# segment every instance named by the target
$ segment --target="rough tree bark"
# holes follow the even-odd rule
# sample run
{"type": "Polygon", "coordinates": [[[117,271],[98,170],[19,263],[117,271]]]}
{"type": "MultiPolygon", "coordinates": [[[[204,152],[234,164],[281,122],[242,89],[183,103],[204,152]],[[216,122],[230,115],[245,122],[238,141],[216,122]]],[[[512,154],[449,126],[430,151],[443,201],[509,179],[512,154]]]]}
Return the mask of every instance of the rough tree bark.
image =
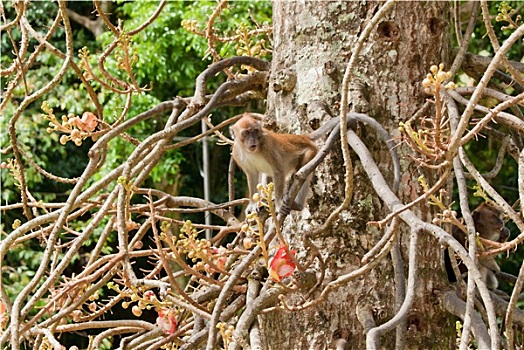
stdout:
{"type": "MultiPolygon", "coordinates": [[[[282,1],[273,3],[274,47],[268,103],[269,115],[280,130],[297,133],[309,131],[325,122],[309,112],[313,102],[319,101],[329,105],[333,115],[338,115],[340,104],[340,89],[345,69],[359,35],[383,3],[373,2],[294,2],[282,1]]],[[[420,85],[432,64],[444,63],[449,69],[449,4],[445,2],[402,2],[394,5],[393,10],[375,27],[358,60],[349,98],[351,111],[367,113],[381,123],[394,137],[398,136],[399,122],[408,120],[424,103],[426,98],[420,85]]],[[[399,306],[395,304],[394,272],[388,258],[366,276],[355,280],[330,294],[327,300],[304,311],[292,313],[276,312],[260,317],[267,349],[316,349],[335,348],[336,338],[344,338],[352,345],[347,348],[365,349],[365,327],[381,324],[392,318],[399,306]]],[[[383,235],[384,231],[368,226],[367,222],[382,218],[387,213],[359,165],[358,158],[352,153],[354,168],[354,194],[349,210],[344,211],[331,229],[315,240],[327,262],[327,279],[357,269],[363,256],[383,235]]],[[[406,338],[406,349],[437,348],[452,348],[455,337],[453,319],[439,308],[436,296],[446,280],[441,268],[441,251],[434,238],[422,233],[419,238],[419,279],[416,288],[416,300],[399,335],[406,338]]],[[[309,211],[296,214],[285,223],[284,230],[295,244],[299,244],[298,236],[325,219],[343,199],[344,187],[343,159],[340,152],[331,153],[315,174],[312,187],[314,195],[309,201],[309,211]]],[[[421,174],[420,169],[406,157],[402,157],[402,178],[399,196],[406,204],[420,195],[419,175],[431,180],[430,174],[421,174]]],[[[359,125],[358,132],[372,152],[388,181],[392,181],[391,162],[387,149],[370,128],[359,125]]],[[[381,348],[394,349],[395,330],[381,337],[381,348]]],[[[406,263],[409,235],[401,226],[402,257],[406,263]]],[[[420,207],[418,211],[424,220],[431,221],[432,215],[430,207],[420,207]]]]}

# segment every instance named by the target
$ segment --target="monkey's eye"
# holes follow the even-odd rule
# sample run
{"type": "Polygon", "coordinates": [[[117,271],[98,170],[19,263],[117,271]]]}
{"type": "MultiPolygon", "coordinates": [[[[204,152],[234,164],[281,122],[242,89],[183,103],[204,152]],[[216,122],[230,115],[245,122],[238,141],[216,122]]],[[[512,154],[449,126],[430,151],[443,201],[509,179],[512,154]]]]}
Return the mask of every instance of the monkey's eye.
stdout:
{"type": "Polygon", "coordinates": [[[242,136],[245,138],[248,137],[250,132],[247,130],[243,130],[242,132],[242,136]]]}

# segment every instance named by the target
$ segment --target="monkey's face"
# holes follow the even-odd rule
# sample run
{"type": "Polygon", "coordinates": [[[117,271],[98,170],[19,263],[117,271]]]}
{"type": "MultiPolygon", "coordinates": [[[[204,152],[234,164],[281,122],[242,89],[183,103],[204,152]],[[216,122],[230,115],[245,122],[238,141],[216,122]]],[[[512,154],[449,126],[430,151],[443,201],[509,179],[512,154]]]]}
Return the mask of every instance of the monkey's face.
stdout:
{"type": "Polygon", "coordinates": [[[235,144],[241,147],[241,149],[247,152],[252,153],[259,151],[263,132],[262,128],[259,122],[249,115],[250,114],[245,113],[243,117],[236,122],[232,127],[233,135],[235,139],[235,144]]]}
{"type": "Polygon", "coordinates": [[[251,152],[256,152],[258,148],[259,144],[259,138],[260,130],[255,128],[256,129],[249,130],[247,129],[243,131],[243,137],[245,141],[246,149],[251,152]]]}
{"type": "Polygon", "coordinates": [[[261,130],[257,127],[253,127],[255,128],[244,129],[241,133],[241,141],[245,145],[245,149],[250,152],[257,152],[259,145],[259,141],[261,130]]]}
{"type": "Polygon", "coordinates": [[[480,237],[499,242],[504,242],[508,239],[509,235],[509,231],[504,225],[504,223],[501,217],[502,213],[498,210],[493,207],[484,204],[475,209],[473,213],[473,217],[475,224],[476,231],[479,233],[480,237]]]}

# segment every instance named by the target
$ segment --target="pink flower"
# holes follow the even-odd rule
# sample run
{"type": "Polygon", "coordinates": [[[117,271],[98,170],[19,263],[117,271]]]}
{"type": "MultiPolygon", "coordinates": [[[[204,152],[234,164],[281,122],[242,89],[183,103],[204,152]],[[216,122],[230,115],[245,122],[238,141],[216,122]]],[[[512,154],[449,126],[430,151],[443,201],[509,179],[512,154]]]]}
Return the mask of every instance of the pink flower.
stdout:
{"type": "Polygon", "coordinates": [[[151,290],[146,290],[148,291],[144,292],[144,299],[146,299],[148,301],[152,301],[156,300],[156,296],[154,292],[151,290]]]}
{"type": "Polygon", "coordinates": [[[172,334],[176,331],[177,323],[176,318],[173,310],[166,309],[162,308],[162,309],[157,310],[159,316],[156,321],[157,325],[167,334],[172,334]]]}
{"type": "MultiPolygon", "coordinates": [[[[296,270],[296,266],[291,257],[286,249],[286,246],[281,246],[277,251],[274,256],[269,262],[269,275],[276,281],[281,281],[283,278],[288,277],[296,270]]],[[[288,250],[293,256],[296,254],[296,250],[288,250]]]]}
{"type": "Polygon", "coordinates": [[[90,132],[94,131],[96,127],[98,124],[98,119],[96,115],[90,112],[84,112],[81,119],[76,119],[75,121],[76,125],[80,130],[90,132]]]}
{"type": "Polygon", "coordinates": [[[227,252],[226,248],[222,247],[218,247],[220,248],[210,248],[208,251],[208,255],[210,259],[217,268],[221,270],[216,271],[211,268],[212,267],[207,264],[205,266],[205,270],[210,273],[219,272],[225,268],[225,265],[227,261],[227,252]]]}

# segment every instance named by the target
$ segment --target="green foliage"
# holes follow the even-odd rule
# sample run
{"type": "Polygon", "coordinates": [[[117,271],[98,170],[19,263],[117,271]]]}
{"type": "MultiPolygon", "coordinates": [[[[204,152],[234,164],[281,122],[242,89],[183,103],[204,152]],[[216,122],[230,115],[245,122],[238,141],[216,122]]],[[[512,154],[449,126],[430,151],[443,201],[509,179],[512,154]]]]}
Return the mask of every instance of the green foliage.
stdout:
{"type": "MultiPolygon", "coordinates": [[[[494,1],[492,2],[488,2],[489,12],[492,19],[491,23],[500,44],[501,44],[510,36],[514,29],[508,26],[508,22],[504,20],[505,16],[500,16],[501,12],[522,8],[522,3],[519,1],[508,1],[498,2],[494,1]]],[[[479,15],[477,19],[477,24],[474,30],[472,38],[468,47],[468,51],[477,54],[485,56],[493,56],[494,52],[482,20],[482,16],[479,11],[479,15]]],[[[519,61],[522,55],[522,42],[512,46],[508,53],[508,59],[519,61]]],[[[469,19],[470,18],[462,17],[461,20],[464,31],[469,19]]],[[[511,18],[516,19],[516,14],[511,18]]],[[[468,10],[467,14],[470,15],[468,10]]]]}
{"type": "Polygon", "coordinates": [[[3,263],[2,282],[9,296],[11,297],[15,296],[21,292],[23,288],[30,280],[34,275],[39,266],[39,262],[42,255],[41,248],[32,244],[24,244],[18,246],[7,254],[3,263]]]}

